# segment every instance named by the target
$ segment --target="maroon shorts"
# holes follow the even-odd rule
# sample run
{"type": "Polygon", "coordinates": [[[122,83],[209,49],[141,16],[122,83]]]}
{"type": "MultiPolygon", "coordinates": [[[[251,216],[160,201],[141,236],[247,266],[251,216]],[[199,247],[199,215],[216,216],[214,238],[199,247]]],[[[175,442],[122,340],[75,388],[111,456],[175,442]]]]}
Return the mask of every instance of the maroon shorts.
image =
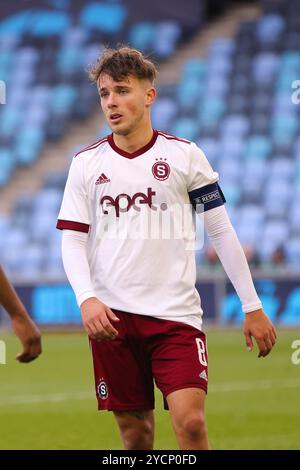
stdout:
{"type": "Polygon", "coordinates": [[[159,319],[148,316],[134,314],[113,310],[121,322],[113,322],[119,334],[114,341],[98,341],[90,339],[90,343],[93,359],[96,392],[99,410],[116,410],[154,409],[154,386],[153,379],[163,395],[166,410],[167,408],[166,397],[173,391],[193,387],[200,388],[207,392],[207,351],[205,334],[199,330],[184,323],[159,319]]]}

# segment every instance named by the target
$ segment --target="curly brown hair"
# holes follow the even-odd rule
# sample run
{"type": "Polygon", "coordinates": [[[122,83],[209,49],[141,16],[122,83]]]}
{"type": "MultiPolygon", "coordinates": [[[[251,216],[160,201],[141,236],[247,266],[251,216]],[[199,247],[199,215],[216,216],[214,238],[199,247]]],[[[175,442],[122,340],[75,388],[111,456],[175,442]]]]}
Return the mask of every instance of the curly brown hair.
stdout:
{"type": "Polygon", "coordinates": [[[131,75],[141,80],[145,79],[153,83],[157,75],[157,70],[153,62],[145,57],[140,51],[126,46],[122,46],[116,49],[107,48],[97,60],[97,62],[89,69],[89,77],[92,81],[97,83],[100,75],[104,73],[108,75],[115,81],[120,81],[131,75]]]}

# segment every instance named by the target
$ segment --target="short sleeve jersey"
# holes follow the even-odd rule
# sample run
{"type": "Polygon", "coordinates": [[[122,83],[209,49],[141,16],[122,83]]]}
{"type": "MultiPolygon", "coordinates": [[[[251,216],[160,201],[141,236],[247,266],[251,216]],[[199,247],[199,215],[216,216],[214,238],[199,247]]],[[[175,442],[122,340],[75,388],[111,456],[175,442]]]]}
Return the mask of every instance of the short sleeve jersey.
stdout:
{"type": "Polygon", "coordinates": [[[187,323],[201,330],[202,317],[201,301],[196,287],[195,242],[195,208],[200,206],[204,211],[224,204],[224,197],[217,183],[219,175],[213,171],[203,152],[192,142],[158,131],[154,130],[152,139],[146,146],[133,153],[125,152],[116,146],[112,134],[79,152],[72,160],[56,228],[73,230],[88,233],[87,253],[93,287],[99,299],[110,307],[127,312],[187,323]]]}

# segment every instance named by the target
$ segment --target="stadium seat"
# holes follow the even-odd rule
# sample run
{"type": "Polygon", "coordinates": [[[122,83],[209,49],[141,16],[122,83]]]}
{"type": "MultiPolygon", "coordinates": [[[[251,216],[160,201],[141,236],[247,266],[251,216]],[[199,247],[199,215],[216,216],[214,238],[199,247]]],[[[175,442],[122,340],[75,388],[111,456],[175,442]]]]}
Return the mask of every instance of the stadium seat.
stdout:
{"type": "Polygon", "coordinates": [[[150,22],[139,22],[134,24],[131,29],[129,33],[129,43],[134,47],[138,49],[146,52],[150,50],[155,40],[155,24],[150,22]]]}
{"type": "Polygon", "coordinates": [[[260,135],[252,135],[252,136],[248,138],[245,150],[245,158],[250,160],[251,158],[266,160],[269,156],[271,152],[272,147],[271,142],[266,136],[260,135]]]}
{"type": "Polygon", "coordinates": [[[153,45],[154,51],[158,57],[162,59],[166,58],[170,56],[174,53],[178,41],[179,41],[181,33],[181,28],[178,22],[169,20],[170,21],[163,21],[158,23],[155,30],[155,34],[154,41],[153,45]]]}
{"type": "Polygon", "coordinates": [[[180,137],[184,138],[188,140],[194,141],[197,139],[199,132],[199,126],[197,122],[193,119],[191,118],[180,118],[176,119],[172,126],[171,133],[180,137]]]}
{"type": "Polygon", "coordinates": [[[98,3],[94,2],[85,6],[82,10],[80,14],[80,24],[84,27],[90,29],[97,29],[106,33],[115,34],[119,32],[122,28],[127,15],[127,9],[125,5],[120,3],[98,3]]]}
{"type": "Polygon", "coordinates": [[[280,16],[276,14],[270,14],[262,17],[262,18],[257,24],[256,31],[256,35],[261,44],[266,43],[274,43],[280,40],[281,36],[285,29],[284,19],[280,16]]]}
{"type": "Polygon", "coordinates": [[[38,11],[33,13],[32,23],[30,32],[33,36],[44,37],[63,34],[69,28],[70,24],[70,19],[67,13],[61,12],[42,11],[38,11]]]}
{"type": "Polygon", "coordinates": [[[184,80],[194,79],[199,81],[199,82],[203,80],[206,76],[207,72],[207,63],[205,60],[197,58],[193,58],[195,59],[190,59],[185,62],[182,68],[181,79],[184,80]]]}
{"type": "Polygon", "coordinates": [[[169,98],[163,98],[157,99],[152,109],[152,117],[153,127],[157,129],[164,130],[168,130],[171,125],[172,121],[174,120],[178,113],[178,107],[177,103],[173,100],[169,98]]]}

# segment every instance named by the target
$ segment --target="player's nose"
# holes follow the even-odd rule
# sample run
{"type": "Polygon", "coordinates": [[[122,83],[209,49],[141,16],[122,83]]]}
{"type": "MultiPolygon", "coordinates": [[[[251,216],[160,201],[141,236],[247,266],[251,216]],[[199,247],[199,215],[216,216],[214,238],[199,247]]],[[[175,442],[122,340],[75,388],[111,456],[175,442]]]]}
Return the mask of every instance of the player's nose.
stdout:
{"type": "Polygon", "coordinates": [[[110,94],[107,99],[107,107],[110,109],[115,106],[116,106],[116,102],[115,95],[111,93],[110,94]]]}

